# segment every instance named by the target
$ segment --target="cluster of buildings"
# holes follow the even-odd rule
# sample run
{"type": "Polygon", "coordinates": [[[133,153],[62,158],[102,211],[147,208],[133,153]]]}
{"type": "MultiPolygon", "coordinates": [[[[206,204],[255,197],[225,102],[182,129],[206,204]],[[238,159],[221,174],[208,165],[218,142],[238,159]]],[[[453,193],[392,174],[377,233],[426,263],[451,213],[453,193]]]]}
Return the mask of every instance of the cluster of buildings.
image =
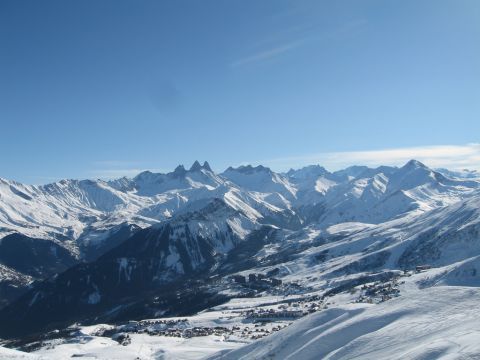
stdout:
{"type": "Polygon", "coordinates": [[[366,284],[361,287],[362,293],[356,302],[377,303],[386,301],[394,297],[398,297],[400,295],[399,284],[398,280],[395,277],[392,281],[384,282],[377,282],[370,284],[366,284]]]}
{"type": "Polygon", "coordinates": [[[259,273],[250,273],[248,276],[248,282],[246,276],[242,275],[234,275],[232,278],[235,283],[246,285],[256,288],[259,287],[273,287],[282,285],[282,280],[259,273]]]}
{"type": "Polygon", "coordinates": [[[202,336],[216,335],[219,336],[230,333],[232,333],[232,331],[227,328],[219,326],[215,326],[217,327],[195,327],[183,330],[182,337],[187,338],[202,336]]]}
{"type": "Polygon", "coordinates": [[[275,309],[252,309],[245,312],[244,314],[247,319],[251,319],[255,322],[260,321],[273,321],[279,319],[296,319],[303,316],[307,315],[308,313],[307,311],[303,311],[301,308],[297,307],[292,309],[284,305],[282,305],[275,309]]]}
{"type": "Polygon", "coordinates": [[[288,310],[278,308],[280,309],[270,309],[262,310],[264,309],[256,310],[249,310],[246,314],[246,318],[251,319],[255,321],[270,321],[278,319],[294,319],[305,316],[304,315],[308,314],[302,310],[288,310]]]}
{"type": "MultiPolygon", "coordinates": [[[[275,326],[269,329],[267,328],[261,327],[261,324],[257,323],[254,328],[246,327],[243,329],[239,335],[244,338],[249,338],[253,340],[259,339],[280,330],[288,325],[286,324],[275,326]]],[[[232,329],[236,330],[240,330],[239,326],[232,329]]]]}
{"type": "MultiPolygon", "coordinates": [[[[166,328],[151,326],[143,328],[139,328],[137,322],[137,327],[126,327],[109,329],[103,336],[109,336],[120,344],[125,346],[131,343],[131,339],[129,333],[145,333],[151,336],[159,336],[185,338],[199,337],[212,335],[221,336],[235,336],[243,338],[249,338],[253,340],[261,338],[281,329],[287,325],[280,325],[269,328],[261,327],[262,324],[257,324],[252,328],[247,326],[242,328],[239,326],[234,326],[230,329],[226,327],[219,326],[211,327],[183,327],[182,324],[170,328],[166,328]]],[[[295,318],[294,312],[284,311],[285,318],[295,318]]],[[[159,325],[160,321],[148,321],[153,325],[159,325]]],[[[297,312],[296,316],[303,316],[301,312],[297,312]]],[[[271,314],[274,317],[279,315],[271,314]]]]}
{"type": "Polygon", "coordinates": [[[186,319],[179,319],[175,320],[150,320],[138,322],[131,322],[124,326],[112,329],[102,334],[101,336],[110,336],[122,345],[128,345],[131,341],[129,333],[144,333],[153,336],[160,336],[186,338],[197,337],[201,336],[233,334],[233,331],[225,327],[218,326],[214,327],[189,327],[186,319]]]}
{"type": "Polygon", "coordinates": [[[420,272],[422,272],[432,268],[432,266],[427,264],[423,265],[417,265],[415,269],[417,273],[420,272]]]}

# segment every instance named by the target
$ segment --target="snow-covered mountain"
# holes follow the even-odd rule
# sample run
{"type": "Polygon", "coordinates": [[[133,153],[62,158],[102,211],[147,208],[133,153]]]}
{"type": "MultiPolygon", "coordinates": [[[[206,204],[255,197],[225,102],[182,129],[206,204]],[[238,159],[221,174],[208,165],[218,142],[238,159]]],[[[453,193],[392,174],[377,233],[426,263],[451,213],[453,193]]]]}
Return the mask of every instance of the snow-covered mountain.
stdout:
{"type": "MultiPolygon", "coordinates": [[[[78,265],[50,280],[40,284],[20,299],[4,313],[4,323],[10,322],[7,318],[12,314],[12,319],[17,325],[9,327],[9,332],[40,329],[53,319],[57,321],[75,321],[83,318],[94,310],[98,314],[103,311],[109,312],[111,317],[116,316],[121,319],[138,301],[144,301],[146,296],[153,291],[164,295],[181,286],[175,285],[176,281],[181,284],[214,272],[228,257],[229,252],[243,243],[255,241],[255,233],[261,234],[259,225],[240,212],[233,209],[220,199],[215,199],[203,208],[174,218],[166,222],[138,231],[130,238],[90,263],[78,265]],[[24,307],[22,318],[17,316],[20,307],[24,307]],[[111,307],[117,307],[118,314],[110,311],[111,307]]],[[[165,301],[163,312],[170,306],[165,301]]],[[[149,312],[144,308],[145,314],[149,312]]]]}
{"type": "MultiPolygon", "coordinates": [[[[362,166],[356,166],[332,173],[319,166],[311,166],[281,174],[263,166],[242,166],[238,168],[229,168],[221,174],[214,173],[207,161],[202,165],[197,161],[187,170],[181,164],[172,173],[158,174],[145,171],[133,178],[122,178],[106,182],[101,180],[65,180],[41,186],[33,186],[0,179],[0,237],[15,233],[50,242],[65,249],[79,261],[95,259],[131,236],[136,230],[165,222],[183,214],[189,214],[204,207],[215,199],[220,199],[230,208],[241,213],[254,223],[289,229],[299,229],[313,223],[323,227],[348,221],[359,221],[369,223],[381,223],[412,212],[419,213],[442,207],[460,200],[479,187],[479,182],[471,179],[448,178],[416,161],[412,160],[401,168],[383,167],[373,169],[362,166]]],[[[20,271],[17,276],[29,275],[20,271]]],[[[19,272],[15,268],[10,267],[10,271],[19,272]]]]}
{"type": "Polygon", "coordinates": [[[226,171],[222,173],[223,177],[231,181],[241,187],[249,191],[266,194],[279,195],[283,198],[285,202],[290,201],[296,198],[297,189],[291,184],[286,176],[274,172],[268,168],[260,165],[256,167],[254,167],[250,166],[242,166],[235,168],[230,167],[226,171]]]}
{"type": "MultiPolygon", "coordinates": [[[[66,180],[42,186],[31,186],[5,180],[0,181],[0,248],[17,255],[0,256],[0,286],[2,302],[11,304],[0,310],[0,337],[15,337],[64,326],[77,321],[93,324],[99,321],[114,322],[162,316],[189,315],[236,299],[307,294],[312,299],[330,297],[343,304],[353,298],[344,294],[368,283],[387,282],[428,263],[428,275],[417,279],[408,286],[424,288],[435,286],[480,286],[480,182],[474,177],[433,170],[413,159],[400,168],[384,166],[376,168],[356,166],[332,173],[317,165],[278,174],[263,166],[239,166],[218,174],[206,163],[195,162],[188,170],[182,166],[167,174],[143,172],[135,177],[112,180],[66,180]],[[263,274],[267,281],[244,285],[239,279],[252,273],[263,274]],[[284,285],[279,286],[273,277],[282,279],[284,285]],[[240,283],[229,281],[233,275],[240,283]]],[[[265,302],[281,307],[281,301],[269,299],[265,302]]]]}
{"type": "Polygon", "coordinates": [[[263,166],[230,168],[221,174],[215,174],[206,161],[202,166],[196,161],[188,171],[181,164],[171,173],[157,174],[146,171],[131,179],[123,178],[107,182],[100,180],[64,180],[51,184],[39,186],[26,185],[0,178],[0,235],[16,232],[32,237],[55,241],[81,257],[81,243],[93,238],[100,242],[99,235],[113,227],[123,223],[129,223],[144,227],[164,221],[182,212],[187,212],[201,207],[212,198],[223,198],[232,208],[246,212],[251,219],[259,219],[269,214],[320,204],[334,210],[335,214],[329,216],[330,221],[336,222],[361,219],[377,222],[394,217],[414,208],[428,210],[457,201],[467,193],[479,187],[479,181],[445,177],[416,161],[412,161],[401,168],[382,167],[375,169],[356,167],[331,173],[320,167],[314,166],[279,174],[263,166]]]}
{"type": "Polygon", "coordinates": [[[471,170],[467,169],[459,170],[455,171],[443,168],[438,168],[440,169],[436,169],[436,171],[446,176],[451,178],[466,179],[473,179],[477,180],[480,179],[480,172],[476,170],[471,170]]]}
{"type": "MultiPolygon", "coordinates": [[[[0,181],[0,230],[2,234],[17,232],[28,236],[47,239],[58,242],[80,256],[79,246],[85,240],[95,236],[99,242],[98,234],[116,225],[124,223],[132,223],[144,227],[166,220],[182,212],[188,212],[204,206],[211,199],[222,198],[234,209],[243,211],[252,219],[262,218],[263,213],[278,212],[288,208],[288,202],[271,203],[268,198],[271,194],[266,192],[258,193],[231,182],[225,177],[215,174],[206,162],[202,166],[196,161],[188,171],[181,165],[172,172],[165,174],[156,174],[146,171],[131,179],[123,178],[107,182],[100,180],[63,180],[56,183],[40,186],[32,186],[2,179],[0,181]]],[[[270,171],[273,176],[278,176],[270,171]]]]}

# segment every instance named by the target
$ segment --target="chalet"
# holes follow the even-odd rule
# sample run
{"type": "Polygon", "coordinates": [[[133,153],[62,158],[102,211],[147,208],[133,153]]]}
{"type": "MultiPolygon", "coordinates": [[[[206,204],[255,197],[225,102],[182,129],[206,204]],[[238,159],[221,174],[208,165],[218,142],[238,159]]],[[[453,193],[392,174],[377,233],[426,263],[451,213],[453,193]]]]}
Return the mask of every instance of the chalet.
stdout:
{"type": "Polygon", "coordinates": [[[416,269],[416,272],[419,272],[424,271],[432,268],[431,267],[430,265],[417,265],[415,269],[416,269]]]}
{"type": "Polygon", "coordinates": [[[278,286],[282,284],[282,280],[274,278],[271,278],[270,281],[273,286],[278,286]]]}
{"type": "Polygon", "coordinates": [[[271,309],[268,311],[255,312],[247,315],[247,318],[252,318],[256,321],[263,320],[271,320],[277,318],[298,318],[303,316],[307,314],[300,310],[291,310],[275,311],[271,309]]]}
{"type": "Polygon", "coordinates": [[[246,283],[246,279],[245,276],[239,275],[234,275],[233,278],[234,282],[237,283],[245,284],[246,283]]]}

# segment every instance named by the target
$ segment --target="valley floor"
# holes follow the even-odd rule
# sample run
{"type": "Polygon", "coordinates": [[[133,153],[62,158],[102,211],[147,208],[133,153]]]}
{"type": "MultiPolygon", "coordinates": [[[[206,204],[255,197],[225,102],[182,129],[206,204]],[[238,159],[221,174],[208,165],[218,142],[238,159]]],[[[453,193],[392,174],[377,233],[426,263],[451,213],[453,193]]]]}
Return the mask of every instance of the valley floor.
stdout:
{"type": "Polygon", "coordinates": [[[480,359],[480,287],[434,286],[422,289],[418,286],[437,273],[433,270],[399,278],[400,295],[379,303],[366,301],[361,290],[373,285],[362,285],[319,301],[315,294],[233,299],[228,303],[188,318],[155,319],[129,323],[121,328],[108,325],[100,325],[81,327],[70,337],[45,341],[31,354],[0,347],[0,359],[63,359],[75,357],[86,359],[256,359],[411,359],[480,359]],[[295,309],[316,309],[310,314],[295,320],[272,315],[268,319],[268,312],[293,314],[295,309]],[[111,335],[116,331],[124,337],[120,340],[111,335]]]}

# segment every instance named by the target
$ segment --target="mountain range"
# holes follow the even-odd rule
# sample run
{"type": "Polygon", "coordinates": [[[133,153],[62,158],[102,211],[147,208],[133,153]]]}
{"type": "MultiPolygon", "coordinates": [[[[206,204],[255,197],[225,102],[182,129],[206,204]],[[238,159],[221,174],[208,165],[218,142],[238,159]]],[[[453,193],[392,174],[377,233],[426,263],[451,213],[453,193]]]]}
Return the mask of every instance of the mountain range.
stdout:
{"type": "Polygon", "coordinates": [[[165,316],[190,316],[249,294],[226,279],[251,272],[266,274],[296,285],[301,293],[318,292],[334,294],[379,278],[389,278],[400,271],[408,271],[425,264],[436,269],[421,285],[480,286],[480,181],[475,172],[434,170],[412,159],[402,167],[383,166],[376,168],[354,166],[332,173],[317,164],[279,174],[264,166],[242,166],[215,173],[207,162],[201,164],[197,161],[188,169],[181,165],[168,174],[143,172],[134,177],[111,180],[63,180],[51,184],[36,186],[0,179],[0,337],[7,339],[23,339],[77,322],[82,324],[111,323],[165,316]]]}

